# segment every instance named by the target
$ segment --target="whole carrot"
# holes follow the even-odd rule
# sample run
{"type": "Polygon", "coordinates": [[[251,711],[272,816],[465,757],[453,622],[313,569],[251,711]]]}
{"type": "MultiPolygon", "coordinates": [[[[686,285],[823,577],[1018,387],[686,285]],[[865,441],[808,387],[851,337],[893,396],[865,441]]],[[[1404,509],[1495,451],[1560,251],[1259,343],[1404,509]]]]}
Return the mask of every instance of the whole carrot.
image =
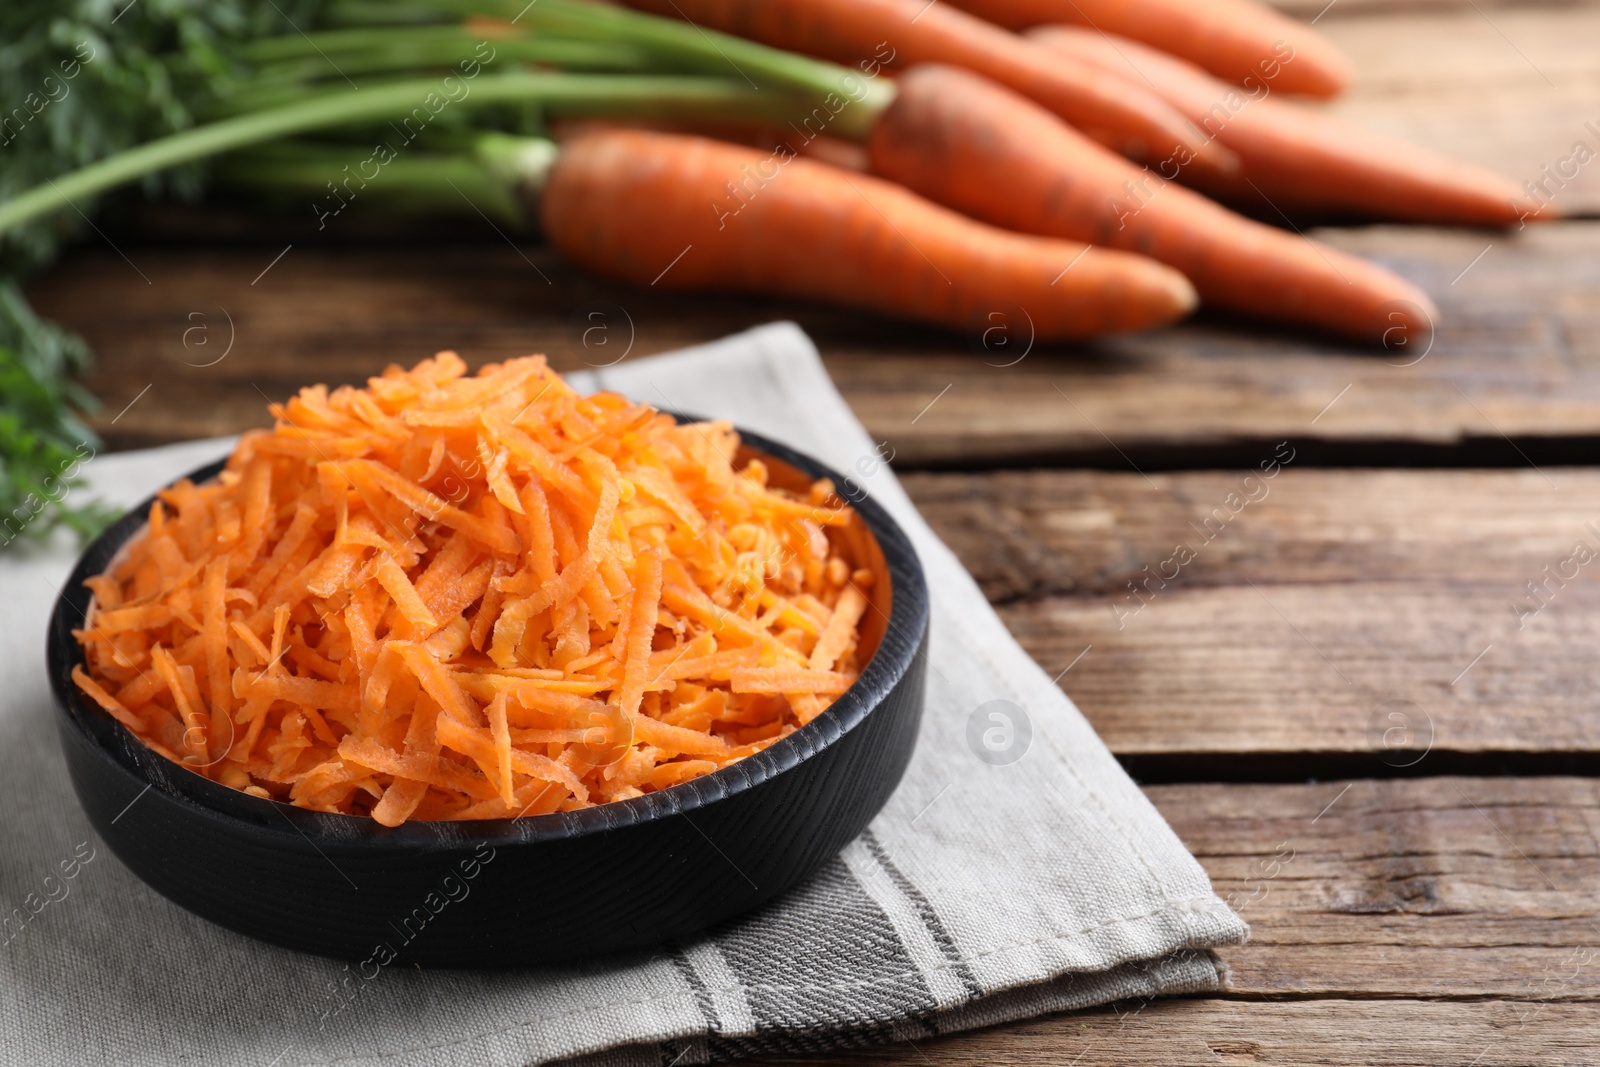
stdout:
{"type": "Polygon", "coordinates": [[[1537,212],[1511,179],[1270,96],[1277,83],[1262,76],[1240,90],[1216,79],[1191,64],[1133,41],[1073,26],[1048,26],[1029,31],[1028,36],[1057,51],[1152,88],[1205,132],[1231,149],[1240,158],[1240,170],[1231,174],[1187,172],[1182,179],[1219,198],[1272,218],[1280,211],[1299,217],[1343,217],[1439,224],[1510,225],[1537,212]]]}
{"type": "Polygon", "coordinates": [[[1226,171],[1236,164],[1226,151],[1196,135],[1187,122],[1153,92],[1085,64],[1071,62],[1041,46],[949,6],[924,0],[625,0],[630,6],[702,25],[771,45],[849,64],[897,67],[935,61],[974,70],[1035,100],[1094,139],[1130,157],[1149,162],[1177,157],[1178,161],[1226,171]]]}
{"type": "Polygon", "coordinates": [[[1350,77],[1350,63],[1337,48],[1314,30],[1251,0],[952,0],[956,5],[993,22],[1017,30],[1048,24],[1075,24],[1136,40],[1190,61],[1222,79],[1238,84],[1266,76],[1282,91],[1330,98],[1343,90],[1350,77]]]}
{"type": "Polygon", "coordinates": [[[927,65],[908,72],[900,81],[898,95],[869,136],[868,149],[873,170],[941,203],[1007,228],[1137,251],[1175,267],[1193,281],[1205,303],[1265,318],[1314,326],[1335,333],[1398,344],[1421,339],[1430,330],[1434,314],[1430,299],[1408,282],[1368,262],[1298,236],[1242,218],[1201,195],[1115,157],[1027,100],[962,70],[927,65]]]}
{"type": "Polygon", "coordinates": [[[552,243],[572,260],[602,275],[656,288],[777,294],[829,301],[956,328],[979,326],[992,314],[1024,310],[1039,340],[1056,340],[1153,327],[1183,317],[1195,304],[1194,290],[1179,273],[1141,256],[996,229],[954,213],[887,182],[808,160],[694,137],[621,129],[586,133],[564,145],[543,186],[539,217],[552,243]]]}

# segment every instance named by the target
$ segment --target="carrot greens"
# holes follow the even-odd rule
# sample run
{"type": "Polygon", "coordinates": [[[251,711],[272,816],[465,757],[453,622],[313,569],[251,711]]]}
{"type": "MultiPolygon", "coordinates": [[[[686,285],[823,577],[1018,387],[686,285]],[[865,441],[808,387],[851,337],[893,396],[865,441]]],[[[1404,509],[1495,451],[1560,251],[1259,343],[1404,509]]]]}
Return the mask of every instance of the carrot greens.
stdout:
{"type": "Polygon", "coordinates": [[[101,447],[80,417],[94,401],[73,379],[91,360],[83,340],[33,314],[23,295],[22,282],[53,260],[65,242],[89,235],[101,197],[135,183],[145,195],[193,199],[213,180],[281,194],[326,186],[353,157],[337,151],[392,123],[418,145],[385,166],[389,176],[370,202],[397,213],[437,206],[446,188],[509,222],[524,217],[513,190],[529,173],[527,145],[494,140],[492,134],[541,134],[550,115],[786,121],[806,115],[831,94],[847,93],[857,102],[835,132],[861,134],[892,94],[849,69],[638,12],[563,0],[527,5],[481,0],[367,3],[362,0],[141,0],[136,6],[83,0],[65,5],[30,2],[0,5],[0,106],[0,201],[0,530],[0,545],[63,525],[87,534],[105,520],[105,508],[66,504],[64,489],[82,465],[66,461],[101,447]]]}

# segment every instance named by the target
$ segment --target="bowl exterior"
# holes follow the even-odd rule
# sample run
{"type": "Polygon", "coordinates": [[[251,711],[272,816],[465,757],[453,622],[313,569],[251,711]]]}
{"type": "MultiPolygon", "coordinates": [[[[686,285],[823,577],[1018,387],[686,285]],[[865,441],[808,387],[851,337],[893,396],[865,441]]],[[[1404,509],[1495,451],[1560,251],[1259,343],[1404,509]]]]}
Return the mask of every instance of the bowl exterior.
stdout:
{"type": "MultiPolygon", "coordinates": [[[[564,961],[644,948],[690,935],[760,905],[811,875],[865,828],[899,783],[915,745],[923,701],[928,615],[926,587],[915,553],[901,531],[874,501],[852,500],[879,543],[891,575],[893,601],[886,633],[858,682],[817,720],[769,749],[707,776],[643,797],[569,813],[483,822],[412,823],[390,830],[362,818],[307,811],[226,788],[158,756],[78,693],[69,673],[84,657],[71,632],[89,607],[81,579],[99,573],[143,523],[142,509],[129,514],[86,551],[60,599],[51,622],[48,655],[61,741],[74,788],[96,832],[140,878],[181,906],[224,927],[286,947],[346,959],[366,973],[397,960],[440,966],[513,966],[564,961]]],[[[748,433],[746,442],[811,474],[849,484],[815,461],[748,433]]],[[[216,473],[215,464],[190,476],[200,480],[216,473]]]]}

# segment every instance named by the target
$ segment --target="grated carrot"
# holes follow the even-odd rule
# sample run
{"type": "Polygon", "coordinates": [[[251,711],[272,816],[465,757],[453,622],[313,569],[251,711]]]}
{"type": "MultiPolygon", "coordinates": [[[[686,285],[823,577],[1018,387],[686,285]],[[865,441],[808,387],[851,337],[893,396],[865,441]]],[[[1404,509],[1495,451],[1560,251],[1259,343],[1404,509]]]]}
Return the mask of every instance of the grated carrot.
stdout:
{"type": "Polygon", "coordinates": [[[360,388],[312,386],[273,410],[276,427],[244,435],[215,483],[179,482],[160,493],[146,525],[109,572],[88,580],[96,605],[78,636],[87,659],[72,677],[93,702],[164,757],[251,795],[400,826],[405,820],[495,818],[568,810],[669,788],[761,750],[820,715],[861,670],[860,625],[873,583],[863,526],[825,481],[792,493],[772,485],[767,463],[733,464],[740,440],[728,423],[678,424],[670,417],[610,393],[581,398],[536,356],[487,366],[471,377],[461,357],[447,351],[408,370],[392,366],[360,388]]]}

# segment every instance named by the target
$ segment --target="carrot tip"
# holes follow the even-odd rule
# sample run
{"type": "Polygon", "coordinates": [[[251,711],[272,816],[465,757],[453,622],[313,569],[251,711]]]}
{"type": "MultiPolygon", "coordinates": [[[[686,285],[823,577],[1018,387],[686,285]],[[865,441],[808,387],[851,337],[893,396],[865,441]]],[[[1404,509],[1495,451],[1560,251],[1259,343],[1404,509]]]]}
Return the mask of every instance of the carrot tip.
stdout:
{"type": "Polygon", "coordinates": [[[1185,277],[1175,274],[1171,289],[1174,306],[1178,310],[1174,317],[1179,318],[1186,316],[1196,310],[1200,303],[1199,293],[1193,284],[1185,277]]]}

